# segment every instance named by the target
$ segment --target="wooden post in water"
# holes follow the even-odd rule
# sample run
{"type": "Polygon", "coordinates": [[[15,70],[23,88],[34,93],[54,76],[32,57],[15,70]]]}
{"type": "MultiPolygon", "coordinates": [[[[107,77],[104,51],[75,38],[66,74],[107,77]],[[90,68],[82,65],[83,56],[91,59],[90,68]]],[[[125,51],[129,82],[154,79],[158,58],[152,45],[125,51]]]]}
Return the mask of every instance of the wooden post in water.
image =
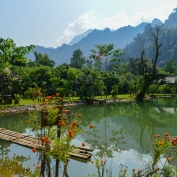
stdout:
{"type": "MultiPolygon", "coordinates": [[[[57,126],[58,130],[57,128],[57,138],[61,139],[60,138],[61,130],[61,123],[59,123],[61,120],[62,107],[61,106],[59,113],[60,114],[57,118],[58,125],[57,126]]],[[[58,177],[59,175],[59,163],[60,163],[59,159],[56,159],[56,164],[55,177],[58,177]]]]}

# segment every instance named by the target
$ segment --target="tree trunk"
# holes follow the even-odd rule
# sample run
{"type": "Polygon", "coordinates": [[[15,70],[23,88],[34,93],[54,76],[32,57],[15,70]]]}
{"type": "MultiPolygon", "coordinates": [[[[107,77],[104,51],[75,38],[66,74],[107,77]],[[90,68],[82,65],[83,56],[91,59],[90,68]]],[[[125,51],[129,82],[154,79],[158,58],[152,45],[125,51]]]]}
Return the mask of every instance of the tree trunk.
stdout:
{"type": "Polygon", "coordinates": [[[143,101],[145,97],[146,92],[145,88],[143,88],[139,91],[138,92],[135,98],[137,101],[143,101]]]}

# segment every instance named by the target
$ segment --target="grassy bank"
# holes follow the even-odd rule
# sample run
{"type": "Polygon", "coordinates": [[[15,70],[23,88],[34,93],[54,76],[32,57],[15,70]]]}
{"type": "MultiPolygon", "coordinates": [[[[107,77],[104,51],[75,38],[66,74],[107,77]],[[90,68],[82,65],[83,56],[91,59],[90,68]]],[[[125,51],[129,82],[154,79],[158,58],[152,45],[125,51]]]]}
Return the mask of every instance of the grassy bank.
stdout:
{"type": "MultiPolygon", "coordinates": [[[[14,106],[26,105],[39,104],[38,99],[35,99],[34,101],[31,99],[21,99],[19,102],[19,104],[14,104],[14,102],[13,100],[13,104],[7,105],[0,105],[0,109],[7,107],[14,106]]],[[[121,100],[132,101],[133,99],[134,98],[129,95],[131,94],[124,94],[120,95],[116,95],[118,96],[116,98],[121,100]]],[[[78,97],[64,97],[63,100],[63,102],[78,101],[80,101],[80,98],[78,97]]],[[[96,96],[93,98],[98,99],[106,99],[106,96],[96,96]]],[[[108,94],[107,99],[113,99],[113,98],[110,94],[109,96],[108,94]]]]}

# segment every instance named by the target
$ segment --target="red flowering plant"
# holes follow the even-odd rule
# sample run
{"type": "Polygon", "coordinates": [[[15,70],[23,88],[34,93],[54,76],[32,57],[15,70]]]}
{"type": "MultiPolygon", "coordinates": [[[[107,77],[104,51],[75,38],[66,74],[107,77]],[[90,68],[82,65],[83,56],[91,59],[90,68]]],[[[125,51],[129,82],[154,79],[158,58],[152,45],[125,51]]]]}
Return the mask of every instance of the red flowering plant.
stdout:
{"type": "Polygon", "coordinates": [[[104,177],[105,171],[108,171],[108,169],[106,169],[106,158],[102,156],[98,157],[92,159],[94,160],[91,160],[91,163],[94,164],[97,169],[98,175],[100,177],[104,177]]]}
{"type": "Polygon", "coordinates": [[[12,158],[9,158],[7,154],[5,152],[5,156],[4,158],[0,158],[0,169],[1,175],[2,177],[11,176],[15,176],[13,175],[18,176],[16,175],[21,176],[26,176],[30,177],[35,176],[39,176],[40,174],[40,170],[38,169],[36,164],[33,165],[35,166],[37,167],[32,171],[30,168],[26,168],[22,165],[24,164],[22,163],[26,161],[30,159],[22,156],[15,155],[17,154],[15,152],[14,155],[12,158]]]}
{"type": "Polygon", "coordinates": [[[153,139],[154,153],[152,167],[154,167],[161,158],[162,155],[166,154],[167,156],[171,154],[173,149],[174,148],[171,148],[173,144],[172,143],[172,142],[168,133],[167,134],[166,132],[164,137],[162,137],[159,135],[158,134],[153,136],[153,139]]]}
{"type": "Polygon", "coordinates": [[[160,136],[159,134],[152,135],[151,131],[150,131],[149,127],[147,127],[151,136],[152,144],[151,148],[153,151],[152,157],[152,161],[149,161],[147,167],[141,170],[135,171],[134,169],[132,177],[133,175],[134,177],[141,176],[156,176],[158,177],[159,175],[166,176],[176,176],[177,174],[177,169],[174,167],[176,166],[171,165],[172,160],[177,156],[176,152],[176,148],[173,147],[177,145],[177,138],[175,137],[172,138],[169,134],[168,132],[164,133],[164,136],[160,136]],[[166,161],[164,162],[161,161],[162,157],[163,158],[166,157],[166,161]],[[160,162],[161,166],[158,165],[160,162]]]}
{"type": "MultiPolygon", "coordinates": [[[[80,127],[81,122],[80,120],[81,114],[79,113],[76,119],[73,114],[72,116],[70,110],[64,109],[63,108],[62,104],[62,100],[57,104],[48,104],[48,100],[52,98],[48,96],[43,103],[40,103],[39,110],[34,111],[30,113],[29,114],[29,120],[26,120],[26,125],[31,128],[36,137],[37,137],[40,148],[36,149],[37,148],[32,148],[32,152],[34,153],[38,151],[39,151],[46,163],[50,162],[51,158],[63,162],[64,166],[64,173],[67,177],[67,171],[68,159],[73,151],[75,147],[71,145],[71,141],[81,132],[82,132],[81,125],[80,127]]],[[[41,165],[41,171],[45,171],[46,167],[43,165],[41,165]]],[[[81,146],[87,145],[83,142],[81,146]]],[[[94,127],[91,123],[90,127],[92,128],[94,127]]],[[[40,162],[44,165],[45,163],[40,162]]],[[[58,94],[55,95],[59,96],[58,94]]]]}

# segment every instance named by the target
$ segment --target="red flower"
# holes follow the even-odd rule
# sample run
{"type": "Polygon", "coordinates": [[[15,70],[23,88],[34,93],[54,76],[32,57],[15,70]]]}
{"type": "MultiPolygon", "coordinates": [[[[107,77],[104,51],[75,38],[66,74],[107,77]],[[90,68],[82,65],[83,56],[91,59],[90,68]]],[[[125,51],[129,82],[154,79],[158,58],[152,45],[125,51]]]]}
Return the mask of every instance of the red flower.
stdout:
{"type": "Polygon", "coordinates": [[[51,96],[47,96],[47,99],[51,99],[52,97],[51,96]]]}
{"type": "Polygon", "coordinates": [[[67,110],[63,110],[64,113],[67,113],[69,111],[67,110]]]}
{"type": "Polygon", "coordinates": [[[86,146],[85,142],[82,142],[82,146],[86,146]]]}
{"type": "Polygon", "coordinates": [[[61,98],[63,97],[58,98],[60,99],[60,101],[64,100],[61,98]]]}
{"type": "Polygon", "coordinates": [[[72,122],[72,126],[75,126],[77,124],[74,120],[74,122],[72,122]]]}
{"type": "Polygon", "coordinates": [[[56,97],[60,96],[59,95],[59,93],[56,93],[56,97]]]}
{"type": "Polygon", "coordinates": [[[138,170],[138,174],[142,173],[141,172],[141,170],[138,170]]]}
{"type": "Polygon", "coordinates": [[[74,129],[75,127],[74,126],[70,126],[70,129],[74,129]]]}
{"type": "Polygon", "coordinates": [[[50,140],[48,139],[46,139],[45,143],[46,145],[50,143],[50,140]]]}
{"type": "Polygon", "coordinates": [[[165,136],[169,136],[169,135],[166,131],[165,136]]]}
{"type": "Polygon", "coordinates": [[[42,135],[41,140],[43,143],[46,139],[46,137],[44,136],[43,137],[42,135]]]}
{"type": "Polygon", "coordinates": [[[29,120],[26,120],[26,124],[30,123],[29,122],[29,120]]]}
{"type": "Polygon", "coordinates": [[[69,135],[70,138],[73,138],[74,135],[71,133],[69,135]]]}
{"type": "Polygon", "coordinates": [[[81,117],[81,114],[79,112],[78,117],[81,117]]]}
{"type": "Polygon", "coordinates": [[[168,136],[165,137],[169,142],[170,138],[169,136],[168,136]]]}
{"type": "Polygon", "coordinates": [[[68,130],[69,135],[70,134],[74,132],[72,130],[68,130]]]}
{"type": "Polygon", "coordinates": [[[34,154],[36,152],[36,148],[33,148],[32,151],[34,154]]]}
{"type": "Polygon", "coordinates": [[[90,124],[90,128],[94,128],[94,125],[92,124],[90,124]]]}
{"type": "Polygon", "coordinates": [[[46,104],[49,100],[50,99],[45,99],[46,104]]]}
{"type": "Polygon", "coordinates": [[[158,143],[159,146],[162,146],[163,143],[160,141],[158,143]]]}
{"type": "Polygon", "coordinates": [[[64,126],[67,124],[64,122],[63,121],[61,125],[64,126]]]}
{"type": "Polygon", "coordinates": [[[171,160],[170,156],[169,158],[168,156],[167,161],[170,162],[171,160]]]}

